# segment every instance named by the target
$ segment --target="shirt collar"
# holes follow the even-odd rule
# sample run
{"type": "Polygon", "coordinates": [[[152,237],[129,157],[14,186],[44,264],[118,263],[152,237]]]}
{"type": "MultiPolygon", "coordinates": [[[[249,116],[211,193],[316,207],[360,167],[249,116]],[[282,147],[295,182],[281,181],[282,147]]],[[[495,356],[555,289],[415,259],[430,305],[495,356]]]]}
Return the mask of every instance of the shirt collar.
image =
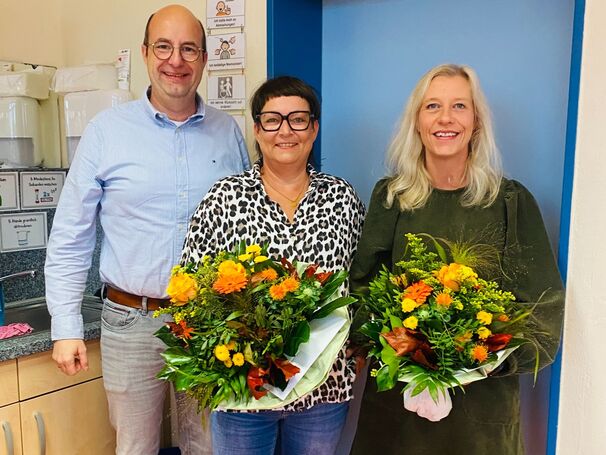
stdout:
{"type": "MultiPolygon", "coordinates": [[[[249,171],[244,174],[244,185],[251,187],[262,186],[261,171],[262,161],[258,160],[253,165],[249,171]]],[[[307,173],[309,174],[310,182],[310,187],[315,188],[321,185],[326,185],[328,182],[324,174],[315,170],[315,168],[309,162],[307,165],[307,173]]]]}
{"type": "MultiPolygon", "coordinates": [[[[151,103],[150,98],[152,88],[149,85],[142,97],[143,102],[149,114],[154,120],[160,124],[169,124],[174,125],[174,122],[164,113],[156,109],[151,103]]],[[[206,111],[206,107],[204,102],[200,96],[196,93],[196,112],[189,117],[185,122],[185,124],[194,123],[201,121],[204,119],[206,111]]]]}

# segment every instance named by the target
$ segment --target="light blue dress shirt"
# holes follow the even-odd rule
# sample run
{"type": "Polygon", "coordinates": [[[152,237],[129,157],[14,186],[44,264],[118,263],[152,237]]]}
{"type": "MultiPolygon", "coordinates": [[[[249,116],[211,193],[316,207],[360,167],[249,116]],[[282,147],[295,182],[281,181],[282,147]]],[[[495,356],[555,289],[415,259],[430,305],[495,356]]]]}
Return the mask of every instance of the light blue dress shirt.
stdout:
{"type": "Polygon", "coordinates": [[[250,166],[246,145],[238,126],[231,116],[204,104],[201,98],[197,99],[197,112],[179,126],[153,107],[145,95],[140,100],[123,104],[98,114],[88,125],[82,137],[66,180],[55,215],[47,250],[45,273],[47,306],[52,317],[51,332],[53,340],[83,338],[83,325],[80,307],[96,239],[96,219],[98,215],[103,232],[100,260],[100,277],[103,282],[132,294],[163,299],[172,267],[178,264],[190,217],[212,184],[222,177],[242,172],[250,166]]]}

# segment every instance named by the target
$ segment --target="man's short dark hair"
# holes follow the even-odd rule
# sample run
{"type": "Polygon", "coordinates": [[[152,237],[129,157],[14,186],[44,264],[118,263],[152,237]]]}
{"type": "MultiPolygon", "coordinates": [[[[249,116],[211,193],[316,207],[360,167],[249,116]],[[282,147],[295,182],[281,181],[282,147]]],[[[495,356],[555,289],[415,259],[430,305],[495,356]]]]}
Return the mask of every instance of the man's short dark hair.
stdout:
{"type": "MultiPolygon", "coordinates": [[[[146,24],[144,35],[143,45],[147,46],[150,44],[149,41],[149,29],[150,23],[155,13],[154,13],[149,16],[149,17],[146,24]]],[[[199,19],[196,19],[198,23],[200,26],[202,34],[201,47],[202,51],[206,52],[206,39],[205,30],[202,23],[199,19]]]]}

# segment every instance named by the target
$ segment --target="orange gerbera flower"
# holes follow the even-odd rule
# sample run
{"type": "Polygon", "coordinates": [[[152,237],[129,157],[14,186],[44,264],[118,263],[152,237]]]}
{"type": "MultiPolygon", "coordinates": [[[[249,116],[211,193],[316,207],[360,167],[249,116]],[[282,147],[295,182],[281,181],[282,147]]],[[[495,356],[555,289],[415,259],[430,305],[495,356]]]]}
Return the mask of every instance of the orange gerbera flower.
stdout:
{"type": "Polygon", "coordinates": [[[280,301],[281,300],[286,296],[287,292],[287,291],[282,284],[278,284],[276,285],[272,285],[269,290],[269,293],[272,299],[280,301]]]}
{"type": "Polygon", "coordinates": [[[441,293],[436,296],[436,303],[441,306],[448,307],[449,307],[453,300],[451,296],[445,293],[441,293]]]}
{"type": "Polygon", "coordinates": [[[405,297],[414,300],[418,305],[423,304],[431,293],[433,288],[428,285],[421,280],[421,281],[413,284],[405,289],[405,297]]]}
{"type": "Polygon", "coordinates": [[[282,285],[286,291],[287,292],[292,292],[298,289],[299,287],[299,282],[296,278],[292,277],[287,277],[282,283],[282,285]]]}
{"type": "Polygon", "coordinates": [[[485,346],[481,344],[477,344],[472,348],[471,353],[471,357],[472,359],[477,361],[480,363],[484,361],[488,358],[488,350],[485,346]]]}
{"type": "Polygon", "coordinates": [[[227,260],[220,264],[218,268],[218,276],[213,286],[214,290],[222,294],[228,294],[239,291],[246,287],[247,281],[246,272],[242,264],[229,260],[227,260]]]}

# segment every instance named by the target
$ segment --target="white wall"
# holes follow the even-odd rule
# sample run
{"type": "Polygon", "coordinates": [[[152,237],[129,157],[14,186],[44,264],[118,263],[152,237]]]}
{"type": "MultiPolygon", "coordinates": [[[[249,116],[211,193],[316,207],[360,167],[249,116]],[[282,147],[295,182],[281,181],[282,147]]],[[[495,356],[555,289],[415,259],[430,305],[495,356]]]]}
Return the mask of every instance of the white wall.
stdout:
{"type": "Polygon", "coordinates": [[[603,288],[604,278],[603,274],[606,255],[606,195],[604,170],[606,166],[606,150],[604,146],[604,127],[606,123],[606,50],[604,46],[606,39],[606,3],[602,0],[586,0],[578,122],[568,268],[566,312],[565,321],[557,451],[559,455],[596,455],[606,453],[606,433],[603,428],[606,417],[606,370],[605,353],[606,315],[603,288]]]}

